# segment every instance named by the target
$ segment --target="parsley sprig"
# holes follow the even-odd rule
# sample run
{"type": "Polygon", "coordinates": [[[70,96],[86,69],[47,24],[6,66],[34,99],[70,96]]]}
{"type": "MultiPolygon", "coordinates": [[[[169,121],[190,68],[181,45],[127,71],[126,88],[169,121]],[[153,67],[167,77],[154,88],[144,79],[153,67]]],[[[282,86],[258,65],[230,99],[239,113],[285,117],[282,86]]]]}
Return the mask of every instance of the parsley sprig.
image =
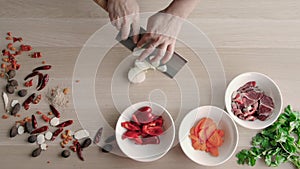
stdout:
{"type": "Polygon", "coordinates": [[[290,105],[285,108],[284,112],[278,117],[277,121],[270,126],[263,130],[252,138],[252,147],[248,150],[244,149],[239,152],[236,156],[238,158],[237,163],[240,164],[247,164],[251,166],[255,166],[257,159],[263,159],[268,166],[274,167],[278,166],[283,163],[287,162],[291,162],[298,168],[300,168],[300,113],[292,110],[290,105]]]}

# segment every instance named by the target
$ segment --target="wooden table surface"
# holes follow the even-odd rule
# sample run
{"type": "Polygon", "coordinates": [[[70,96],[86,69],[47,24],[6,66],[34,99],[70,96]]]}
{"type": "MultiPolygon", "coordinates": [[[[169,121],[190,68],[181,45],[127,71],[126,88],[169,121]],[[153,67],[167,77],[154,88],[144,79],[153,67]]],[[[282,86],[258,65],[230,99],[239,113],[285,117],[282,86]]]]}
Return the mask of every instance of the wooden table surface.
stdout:
{"type": "MultiPolygon", "coordinates": [[[[280,87],[283,97],[284,106],[291,104],[295,109],[300,110],[299,100],[300,84],[299,68],[300,62],[300,0],[254,0],[250,1],[242,0],[228,0],[224,1],[210,0],[202,0],[191,15],[189,21],[201,29],[208,37],[216,48],[222,62],[227,83],[237,75],[244,72],[255,71],[263,73],[271,77],[280,87]]],[[[0,47],[4,48],[7,43],[4,39],[6,32],[11,31],[17,36],[22,36],[26,43],[31,44],[35,51],[43,52],[43,59],[33,59],[24,54],[18,59],[22,66],[21,70],[17,74],[17,78],[21,84],[23,78],[35,67],[41,64],[43,60],[52,65],[53,69],[49,73],[51,78],[48,88],[58,86],[71,88],[76,79],[72,79],[75,63],[84,44],[92,34],[108,22],[107,14],[92,1],[72,0],[53,0],[49,1],[43,0],[0,0],[0,47]]],[[[59,155],[62,150],[58,141],[50,143],[47,151],[37,158],[33,158],[29,155],[37,145],[26,143],[27,134],[11,139],[7,136],[10,128],[18,118],[11,116],[8,120],[0,119],[0,155],[1,169],[14,168],[132,168],[205,168],[194,163],[185,156],[179,145],[172,148],[163,158],[151,163],[141,163],[127,158],[101,152],[96,144],[84,151],[85,161],[80,161],[74,153],[67,159],[63,159],[59,155]]],[[[113,128],[118,118],[119,114],[112,100],[110,87],[113,73],[124,57],[130,54],[128,50],[117,44],[106,54],[96,73],[95,86],[95,96],[107,123],[113,128]]],[[[158,89],[164,91],[168,99],[167,109],[172,113],[173,118],[177,117],[180,100],[180,93],[175,82],[157,72],[148,72],[146,81],[142,85],[129,85],[130,98],[132,102],[136,102],[148,99],[149,92],[158,89]]],[[[197,58],[190,49],[178,43],[176,50],[190,61],[188,65],[194,75],[199,86],[200,105],[210,104],[211,96],[209,77],[204,65],[197,58]]],[[[238,126],[240,139],[236,153],[243,148],[249,148],[251,139],[257,132],[238,126]]],[[[75,124],[69,128],[75,130],[82,128],[75,112],[72,96],[70,96],[70,102],[66,108],[60,109],[63,113],[63,119],[75,119],[75,124]]],[[[140,1],[141,12],[155,12],[168,4],[170,0],[156,1],[140,1]]],[[[38,106],[34,106],[28,111],[20,112],[22,119],[38,110],[49,112],[45,98],[38,106]]],[[[250,167],[237,165],[235,156],[222,165],[213,168],[252,168],[250,167]]],[[[256,168],[268,168],[259,160],[256,168]]],[[[294,168],[289,164],[283,164],[278,168],[294,168]]],[[[0,102],[1,116],[4,115],[2,102],[0,102]]],[[[1,86],[5,85],[5,80],[0,78],[1,86]]],[[[224,93],[219,93],[218,97],[223,97],[224,93]]],[[[18,98],[13,95],[9,98],[18,98]]],[[[224,103],[215,103],[219,106],[224,103]]],[[[46,94],[47,89],[41,93],[46,94]]]]}

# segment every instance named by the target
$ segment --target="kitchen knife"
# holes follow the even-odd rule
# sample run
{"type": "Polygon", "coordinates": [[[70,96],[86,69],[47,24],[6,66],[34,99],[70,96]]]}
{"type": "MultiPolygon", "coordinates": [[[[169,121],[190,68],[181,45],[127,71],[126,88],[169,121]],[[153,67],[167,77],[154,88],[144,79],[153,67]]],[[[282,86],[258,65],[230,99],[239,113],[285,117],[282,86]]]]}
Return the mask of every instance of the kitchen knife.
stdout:
{"type": "MultiPolygon", "coordinates": [[[[167,69],[167,71],[165,72],[161,72],[163,73],[168,76],[168,77],[173,78],[187,62],[188,61],[178,54],[179,53],[174,52],[172,58],[166,63],[167,69]]],[[[135,47],[136,49],[136,45],[133,41],[133,39],[134,38],[130,37],[126,40],[121,40],[121,33],[120,31],[116,38],[117,42],[118,41],[127,48],[132,51],[133,51],[135,47]]],[[[140,30],[140,35],[146,33],[146,30],[141,27],[140,30]]],[[[155,51],[149,56],[153,55],[155,55],[157,51],[155,51]]],[[[149,63],[149,57],[146,59],[149,63]]]]}
{"type": "MultiPolygon", "coordinates": [[[[174,52],[172,58],[166,63],[167,69],[167,71],[163,73],[165,74],[171,78],[173,78],[177,73],[187,62],[187,60],[180,56],[178,53],[174,52]]],[[[133,43],[133,41],[132,37],[130,37],[126,40],[121,40],[120,36],[120,32],[116,38],[116,40],[117,40],[126,47],[132,51],[136,46],[137,45],[133,43]]],[[[107,11],[107,1],[105,0],[93,0],[106,11],[107,11]]],[[[146,32],[145,29],[141,28],[140,29],[140,34],[142,34],[146,32]]],[[[154,54],[156,53],[151,53],[154,54]]],[[[149,62],[149,59],[148,60],[149,62]]]]}

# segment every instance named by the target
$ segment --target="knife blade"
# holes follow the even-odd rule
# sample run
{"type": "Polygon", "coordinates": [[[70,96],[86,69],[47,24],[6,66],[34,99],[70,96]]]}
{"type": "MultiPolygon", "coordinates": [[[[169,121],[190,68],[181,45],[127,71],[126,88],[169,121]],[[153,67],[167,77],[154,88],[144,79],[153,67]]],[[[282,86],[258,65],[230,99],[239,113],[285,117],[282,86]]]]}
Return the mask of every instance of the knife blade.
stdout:
{"type": "MultiPolygon", "coordinates": [[[[171,78],[174,78],[175,76],[187,62],[188,61],[176,52],[174,52],[173,55],[170,60],[166,63],[167,69],[167,71],[165,72],[161,72],[171,78]]],[[[130,37],[126,40],[122,40],[121,37],[121,32],[119,32],[115,39],[121,43],[121,44],[127,48],[132,51],[133,51],[135,47],[136,49],[136,45],[133,41],[132,35],[131,37],[130,37]]],[[[146,33],[146,30],[141,27],[140,30],[140,35],[146,33]]],[[[155,51],[150,55],[155,55],[157,51],[155,51]]],[[[149,61],[149,56],[147,59],[148,63],[149,61]]]]}

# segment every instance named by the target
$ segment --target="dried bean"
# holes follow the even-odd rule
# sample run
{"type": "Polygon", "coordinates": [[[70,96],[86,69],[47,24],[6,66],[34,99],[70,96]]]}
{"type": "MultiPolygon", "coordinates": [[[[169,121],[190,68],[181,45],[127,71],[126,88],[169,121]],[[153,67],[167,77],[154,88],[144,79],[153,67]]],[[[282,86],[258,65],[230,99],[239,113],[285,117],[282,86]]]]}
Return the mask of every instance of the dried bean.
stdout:
{"type": "Polygon", "coordinates": [[[110,143],[114,141],[115,141],[116,137],[115,139],[115,135],[111,135],[113,136],[109,136],[105,141],[105,143],[110,143]]]}
{"type": "Polygon", "coordinates": [[[10,80],[8,81],[9,85],[13,86],[14,87],[18,87],[18,83],[17,80],[11,79],[13,80],[10,80]]]}
{"type": "Polygon", "coordinates": [[[16,126],[13,126],[10,131],[10,136],[11,138],[15,137],[18,133],[18,130],[16,126]]]}
{"type": "Polygon", "coordinates": [[[15,104],[11,111],[11,115],[15,115],[20,111],[21,107],[22,106],[18,103],[16,104],[15,104]]]}
{"type": "Polygon", "coordinates": [[[15,89],[15,87],[9,84],[8,85],[7,83],[6,88],[7,93],[12,94],[14,93],[15,89]]]}
{"type": "Polygon", "coordinates": [[[32,135],[28,137],[28,141],[29,143],[33,143],[37,141],[37,136],[36,135],[32,135]]]}
{"type": "Polygon", "coordinates": [[[23,97],[27,95],[27,90],[25,89],[20,90],[18,91],[18,95],[21,97],[23,97]]]}
{"type": "Polygon", "coordinates": [[[63,152],[62,150],[61,156],[65,158],[68,158],[70,155],[70,151],[68,150],[64,150],[63,152]]]}
{"type": "Polygon", "coordinates": [[[34,130],[33,129],[31,121],[27,121],[25,124],[25,131],[29,133],[30,133],[34,130]]]}
{"type": "Polygon", "coordinates": [[[85,139],[83,143],[81,145],[82,150],[83,149],[89,147],[91,145],[92,141],[90,138],[86,138],[88,139],[85,139]]]}
{"type": "Polygon", "coordinates": [[[107,144],[103,146],[102,151],[102,152],[106,153],[110,153],[108,152],[112,151],[113,147],[111,144],[107,144]]]}
{"type": "Polygon", "coordinates": [[[15,77],[16,73],[16,71],[14,70],[10,70],[7,72],[8,78],[9,79],[11,79],[15,77]]]}
{"type": "Polygon", "coordinates": [[[32,152],[32,157],[36,157],[40,155],[42,150],[40,147],[36,149],[32,152]]]}

